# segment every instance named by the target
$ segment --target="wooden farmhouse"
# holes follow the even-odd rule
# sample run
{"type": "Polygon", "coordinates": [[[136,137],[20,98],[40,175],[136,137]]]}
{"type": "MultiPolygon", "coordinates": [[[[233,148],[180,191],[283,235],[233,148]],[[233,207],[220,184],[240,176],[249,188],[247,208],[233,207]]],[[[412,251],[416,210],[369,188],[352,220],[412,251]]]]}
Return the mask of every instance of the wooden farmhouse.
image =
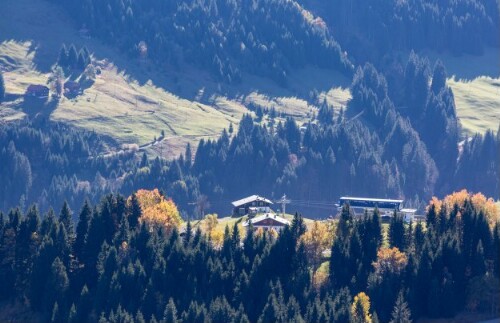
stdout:
{"type": "Polygon", "coordinates": [[[243,223],[243,227],[250,227],[251,223],[253,228],[262,228],[266,230],[271,229],[278,231],[282,230],[286,225],[290,225],[290,221],[276,214],[272,213],[267,213],[255,217],[243,223]]]}
{"type": "Polygon", "coordinates": [[[233,216],[243,216],[249,214],[254,215],[260,213],[267,213],[271,211],[269,206],[273,204],[269,199],[262,197],[258,195],[253,195],[248,197],[232,202],[233,210],[233,216]]]}

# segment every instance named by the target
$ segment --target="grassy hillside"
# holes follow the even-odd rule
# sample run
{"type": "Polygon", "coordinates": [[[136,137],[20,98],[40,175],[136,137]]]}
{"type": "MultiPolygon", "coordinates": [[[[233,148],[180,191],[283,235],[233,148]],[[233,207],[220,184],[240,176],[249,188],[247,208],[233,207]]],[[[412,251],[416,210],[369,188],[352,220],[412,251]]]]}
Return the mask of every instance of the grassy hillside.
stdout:
{"type": "Polygon", "coordinates": [[[348,91],[336,86],[341,85],[345,88],[349,81],[338,75],[315,68],[308,68],[292,74],[287,90],[270,81],[246,74],[244,84],[237,86],[227,86],[217,83],[207,74],[186,66],[159,71],[147,62],[125,56],[95,40],[81,37],[78,32],[80,26],[74,26],[72,22],[60,8],[44,0],[26,0],[12,1],[0,0],[6,19],[0,20],[0,63],[5,75],[7,94],[7,100],[0,109],[0,117],[5,121],[40,115],[113,137],[117,144],[111,150],[117,150],[122,144],[136,144],[167,156],[177,155],[188,141],[195,145],[201,138],[215,137],[232,122],[236,127],[243,113],[249,112],[244,106],[253,103],[267,108],[274,107],[280,113],[294,116],[299,120],[308,120],[316,108],[307,104],[310,89],[317,89],[338,107],[345,105],[349,97],[348,91]],[[56,62],[59,50],[62,44],[75,44],[77,48],[85,46],[93,53],[94,62],[102,71],[93,86],[85,90],[83,94],[73,99],[63,98],[57,106],[33,109],[25,104],[22,96],[29,84],[45,84],[52,65],[56,62]],[[151,145],[154,137],[159,137],[162,130],[166,133],[161,142],[151,145]]]}
{"type": "Polygon", "coordinates": [[[470,134],[477,133],[483,133],[489,129],[496,131],[500,124],[500,78],[492,78],[488,76],[481,76],[471,81],[465,80],[458,80],[453,78],[448,81],[453,90],[458,113],[464,130],[470,134]]]}
{"type": "MultiPolygon", "coordinates": [[[[63,10],[47,0],[20,0],[14,1],[0,0],[5,18],[0,20],[0,67],[4,73],[7,91],[7,100],[0,108],[0,119],[6,121],[30,117],[42,116],[96,132],[112,138],[110,151],[118,151],[122,145],[136,144],[145,149],[167,157],[176,155],[183,150],[186,143],[190,142],[194,145],[202,138],[213,138],[232,123],[236,126],[243,113],[249,112],[246,107],[250,103],[268,108],[274,107],[280,113],[294,116],[300,123],[309,120],[317,108],[309,103],[313,91],[337,108],[344,106],[351,97],[347,88],[350,81],[334,72],[311,67],[295,71],[291,75],[286,89],[269,80],[251,75],[244,75],[244,83],[235,87],[215,82],[208,74],[184,65],[161,71],[151,64],[127,56],[95,39],[82,38],[78,32],[80,26],[76,26],[63,10]],[[24,102],[23,95],[29,84],[45,84],[63,43],[68,44],[74,43],[78,49],[84,45],[93,53],[94,63],[103,70],[94,84],[81,95],[73,99],[63,98],[58,105],[35,109],[24,102]],[[152,145],[153,138],[158,138],[163,130],[166,136],[152,145]]],[[[449,85],[454,89],[458,113],[467,132],[483,132],[487,129],[497,129],[500,121],[500,114],[496,113],[500,96],[500,84],[499,73],[492,67],[496,51],[488,51],[481,57],[458,57],[435,55],[444,61],[451,76],[449,85]]]]}
{"type": "Polygon", "coordinates": [[[422,54],[429,56],[431,62],[437,59],[441,59],[445,65],[449,76],[448,83],[454,93],[457,112],[465,132],[471,134],[478,132],[483,133],[488,129],[497,130],[500,124],[500,49],[488,49],[480,56],[465,55],[459,56],[455,56],[447,54],[438,54],[434,52],[426,52],[422,54]]]}

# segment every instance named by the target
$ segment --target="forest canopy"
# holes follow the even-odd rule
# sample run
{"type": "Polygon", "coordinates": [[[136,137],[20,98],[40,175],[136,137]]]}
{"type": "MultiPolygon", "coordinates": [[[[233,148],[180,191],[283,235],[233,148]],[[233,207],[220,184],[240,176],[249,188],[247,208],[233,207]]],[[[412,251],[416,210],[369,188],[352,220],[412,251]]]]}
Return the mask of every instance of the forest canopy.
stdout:
{"type": "Polygon", "coordinates": [[[240,232],[237,223],[230,229],[227,225],[220,245],[209,237],[199,224],[189,222],[183,227],[148,226],[145,221],[136,221],[144,216],[140,200],[147,208],[169,200],[157,191],[138,191],[127,198],[120,195],[107,194],[94,206],[87,201],[75,212],[79,220],[75,226],[71,220],[73,211],[64,203],[57,215],[52,208],[42,216],[35,204],[23,212],[17,207],[6,214],[0,212],[0,299],[15,312],[15,306],[25,309],[33,320],[52,322],[245,322],[381,322],[402,319],[406,322],[423,318],[449,318],[464,310],[493,314],[498,305],[499,288],[500,222],[491,225],[470,194],[462,201],[463,191],[444,199],[454,203],[450,211],[436,210],[437,199],[431,202],[424,222],[404,223],[402,217],[395,213],[385,235],[378,209],[359,217],[354,216],[348,204],[344,206],[338,219],[322,222],[335,228],[333,235],[311,236],[310,231],[322,230],[318,222],[308,227],[297,213],[290,225],[286,225],[279,234],[272,231],[240,232]],[[325,264],[318,267],[311,246],[318,245],[331,251],[319,260],[325,264]],[[320,280],[315,272],[321,270],[326,276],[320,280]]]}

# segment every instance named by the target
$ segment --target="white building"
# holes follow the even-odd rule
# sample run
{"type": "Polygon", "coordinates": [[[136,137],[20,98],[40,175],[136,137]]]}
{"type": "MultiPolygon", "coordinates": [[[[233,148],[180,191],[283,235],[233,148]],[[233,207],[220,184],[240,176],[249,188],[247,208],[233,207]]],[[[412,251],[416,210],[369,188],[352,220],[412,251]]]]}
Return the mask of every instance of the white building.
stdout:
{"type": "Polygon", "coordinates": [[[251,222],[254,228],[272,229],[279,231],[285,227],[286,225],[290,225],[290,221],[276,214],[272,213],[267,213],[260,215],[248,220],[243,223],[243,227],[249,227],[251,222]]]}

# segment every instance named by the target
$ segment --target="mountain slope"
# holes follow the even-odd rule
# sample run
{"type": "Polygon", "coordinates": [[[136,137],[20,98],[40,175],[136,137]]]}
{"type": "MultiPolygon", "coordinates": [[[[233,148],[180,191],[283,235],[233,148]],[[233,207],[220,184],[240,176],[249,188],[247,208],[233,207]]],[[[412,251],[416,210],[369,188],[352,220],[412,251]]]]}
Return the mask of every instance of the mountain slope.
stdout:
{"type": "Polygon", "coordinates": [[[11,120],[40,114],[54,121],[60,121],[108,136],[116,141],[109,149],[116,150],[122,144],[148,145],[164,130],[165,136],[161,144],[155,145],[156,151],[166,157],[176,155],[182,150],[187,142],[196,145],[200,138],[213,138],[232,123],[236,126],[243,113],[251,112],[244,105],[252,104],[268,108],[272,106],[280,113],[293,116],[299,120],[308,120],[315,108],[307,102],[310,89],[316,89],[338,108],[345,105],[349,95],[347,91],[336,87],[348,85],[348,80],[338,73],[311,67],[300,69],[291,74],[287,90],[264,78],[248,75],[242,84],[232,86],[219,83],[207,73],[187,65],[170,69],[166,72],[158,72],[154,64],[130,58],[95,39],[88,39],[80,36],[72,21],[60,7],[43,0],[21,0],[16,2],[0,1],[8,19],[0,21],[0,62],[5,75],[8,96],[0,111],[3,120],[11,120]],[[73,44],[78,48],[86,46],[93,55],[95,64],[103,71],[92,86],[84,91],[83,95],[73,99],[63,98],[57,107],[36,110],[25,104],[22,96],[29,84],[43,84],[47,81],[51,67],[56,61],[62,43],[73,44]]]}

